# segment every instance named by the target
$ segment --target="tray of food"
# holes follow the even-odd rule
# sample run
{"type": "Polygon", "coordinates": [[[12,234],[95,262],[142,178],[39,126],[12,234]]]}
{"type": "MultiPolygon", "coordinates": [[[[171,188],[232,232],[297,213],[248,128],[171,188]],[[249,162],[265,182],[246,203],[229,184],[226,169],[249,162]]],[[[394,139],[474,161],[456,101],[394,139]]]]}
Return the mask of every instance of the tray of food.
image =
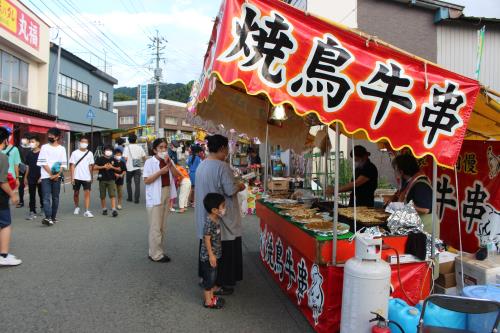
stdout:
{"type": "MultiPolygon", "coordinates": [[[[333,222],[328,222],[324,221],[322,222],[313,222],[305,224],[304,226],[306,229],[325,234],[325,233],[329,234],[333,233],[333,222]]],[[[337,233],[340,235],[348,233],[350,229],[349,225],[348,225],[344,223],[339,223],[337,226],[337,233]]]]}
{"type": "Polygon", "coordinates": [[[274,207],[278,209],[285,210],[302,209],[300,208],[304,209],[307,207],[304,205],[296,202],[294,203],[288,203],[276,204],[274,207]]]}
{"type": "MultiPolygon", "coordinates": [[[[357,223],[361,226],[374,226],[381,225],[385,224],[390,214],[386,213],[383,209],[379,208],[365,207],[356,207],[356,219],[357,223]]],[[[339,218],[343,218],[350,222],[354,221],[354,207],[348,207],[346,208],[339,208],[339,218]]]]}

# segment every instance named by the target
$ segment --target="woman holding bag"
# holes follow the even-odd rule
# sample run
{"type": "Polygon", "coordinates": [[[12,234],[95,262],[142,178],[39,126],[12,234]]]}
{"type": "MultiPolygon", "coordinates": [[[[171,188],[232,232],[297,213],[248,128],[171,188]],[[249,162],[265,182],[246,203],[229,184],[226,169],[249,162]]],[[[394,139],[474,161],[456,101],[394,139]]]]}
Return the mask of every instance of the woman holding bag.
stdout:
{"type": "Polygon", "coordinates": [[[154,262],[158,262],[165,263],[171,260],[165,253],[164,248],[165,224],[169,212],[168,208],[168,204],[171,197],[171,192],[175,192],[175,178],[180,176],[180,174],[168,155],[167,150],[167,144],[166,140],[162,138],[158,138],[153,142],[152,149],[154,156],[145,161],[143,174],[145,185],[146,207],[149,225],[149,259],[154,262]]]}

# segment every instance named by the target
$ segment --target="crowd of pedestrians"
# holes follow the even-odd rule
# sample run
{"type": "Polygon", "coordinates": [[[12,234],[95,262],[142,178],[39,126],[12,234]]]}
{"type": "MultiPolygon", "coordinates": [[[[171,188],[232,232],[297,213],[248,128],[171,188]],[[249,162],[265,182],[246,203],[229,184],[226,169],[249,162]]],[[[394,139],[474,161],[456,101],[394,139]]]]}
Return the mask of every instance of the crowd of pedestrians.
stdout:
{"type": "Polygon", "coordinates": [[[78,142],[78,148],[71,153],[68,162],[66,150],[61,143],[61,131],[54,127],[47,131],[45,144],[41,145],[41,136],[37,134],[26,134],[21,138],[19,148],[14,145],[12,130],[0,126],[0,266],[16,266],[23,262],[8,251],[12,232],[10,203],[19,209],[24,206],[24,190],[28,188],[29,196],[27,220],[34,220],[42,216],[41,224],[52,226],[58,222],[59,201],[61,185],[65,183],[64,174],[68,177],[73,189],[74,215],[81,215],[90,219],[94,218],[90,203],[95,178],[98,182],[98,190],[102,215],[110,215],[115,218],[119,215],[118,211],[123,209],[123,187],[126,181],[128,202],[140,203],[141,180],[145,185],[146,214],[149,226],[149,244],[148,257],[152,262],[165,263],[172,261],[166,253],[165,235],[167,219],[171,210],[183,214],[190,205],[195,207],[195,222],[199,244],[198,251],[199,255],[198,274],[204,293],[203,305],[207,308],[218,309],[223,308],[225,301],[219,296],[232,294],[236,285],[243,277],[242,252],[242,223],[237,194],[245,189],[245,184],[236,181],[232,169],[226,161],[229,153],[228,139],[220,135],[208,136],[206,146],[195,145],[188,148],[189,157],[179,153],[179,145],[175,142],[169,143],[161,137],[152,142],[150,158],[137,142],[137,135],[131,134],[128,138],[128,144],[122,139],[117,140],[115,147],[105,146],[102,155],[96,158],[89,148],[89,139],[83,135],[78,142]],[[83,191],[83,205],[80,204],[80,192],[83,191]],[[177,200],[178,210],[173,207],[177,200]]]}

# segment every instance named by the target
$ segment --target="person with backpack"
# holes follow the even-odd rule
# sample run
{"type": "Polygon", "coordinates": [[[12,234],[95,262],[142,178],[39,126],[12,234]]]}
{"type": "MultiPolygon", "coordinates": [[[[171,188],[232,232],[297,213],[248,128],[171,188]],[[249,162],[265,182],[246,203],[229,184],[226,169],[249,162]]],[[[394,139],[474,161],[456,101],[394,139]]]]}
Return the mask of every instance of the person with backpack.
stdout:
{"type": "Polygon", "coordinates": [[[58,222],[57,215],[59,205],[59,201],[61,182],[63,175],[63,169],[67,167],[67,158],[66,149],[59,142],[61,135],[61,131],[57,128],[50,128],[47,133],[47,137],[48,143],[42,146],[38,159],[37,165],[41,167],[41,180],[45,218],[41,221],[43,225],[51,226],[58,222]]]}
{"type": "Polygon", "coordinates": [[[82,136],[79,142],[79,149],[72,152],[69,163],[70,163],[71,182],[72,182],[74,194],[73,197],[75,206],[74,215],[79,215],[80,211],[79,202],[79,193],[81,187],[84,191],[84,202],[85,208],[84,217],[93,218],[94,216],[89,209],[90,207],[90,195],[92,180],[92,175],[94,163],[94,157],[92,152],[88,148],[88,137],[82,136]]]}
{"type": "Polygon", "coordinates": [[[26,166],[27,168],[24,181],[26,186],[28,186],[29,194],[29,212],[26,218],[27,220],[31,220],[36,219],[37,215],[36,206],[36,194],[37,190],[40,200],[40,208],[43,209],[43,198],[41,188],[41,167],[37,165],[37,163],[40,151],[40,139],[38,135],[34,134],[30,138],[30,145],[31,151],[27,154],[26,159],[26,166]]]}
{"type": "Polygon", "coordinates": [[[116,204],[116,192],[117,192],[115,180],[115,173],[120,172],[120,168],[118,167],[116,162],[113,156],[113,148],[110,146],[106,146],[104,149],[104,156],[100,156],[96,161],[95,165],[95,169],[99,171],[98,175],[100,196],[101,201],[102,215],[108,215],[108,211],[106,203],[106,194],[109,196],[111,205],[112,212],[111,215],[116,218],[118,215],[116,204]]]}

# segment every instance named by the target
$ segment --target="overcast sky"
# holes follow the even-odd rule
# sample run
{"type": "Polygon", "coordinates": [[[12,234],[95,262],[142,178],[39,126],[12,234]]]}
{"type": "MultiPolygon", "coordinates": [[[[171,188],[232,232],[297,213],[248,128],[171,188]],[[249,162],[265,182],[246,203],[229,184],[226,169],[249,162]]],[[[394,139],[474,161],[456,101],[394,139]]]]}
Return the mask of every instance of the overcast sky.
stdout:
{"type": "MultiPolygon", "coordinates": [[[[119,86],[131,86],[151,82],[152,72],[152,51],[148,49],[149,39],[157,29],[168,41],[165,47],[161,66],[164,72],[164,81],[172,83],[189,81],[198,78],[202,68],[202,61],[212,29],[212,19],[217,13],[221,0],[88,0],[84,1],[70,0],[23,0],[27,5],[42,16],[51,26],[59,26],[62,31],[57,35],[57,29],[52,29],[52,37],[62,37],[63,47],[104,70],[104,58],[106,58],[107,70],[119,80],[119,86]],[[113,43],[117,44],[121,51],[113,43]]],[[[452,2],[466,6],[465,13],[471,16],[500,17],[500,0],[453,0],[452,2]]]]}

